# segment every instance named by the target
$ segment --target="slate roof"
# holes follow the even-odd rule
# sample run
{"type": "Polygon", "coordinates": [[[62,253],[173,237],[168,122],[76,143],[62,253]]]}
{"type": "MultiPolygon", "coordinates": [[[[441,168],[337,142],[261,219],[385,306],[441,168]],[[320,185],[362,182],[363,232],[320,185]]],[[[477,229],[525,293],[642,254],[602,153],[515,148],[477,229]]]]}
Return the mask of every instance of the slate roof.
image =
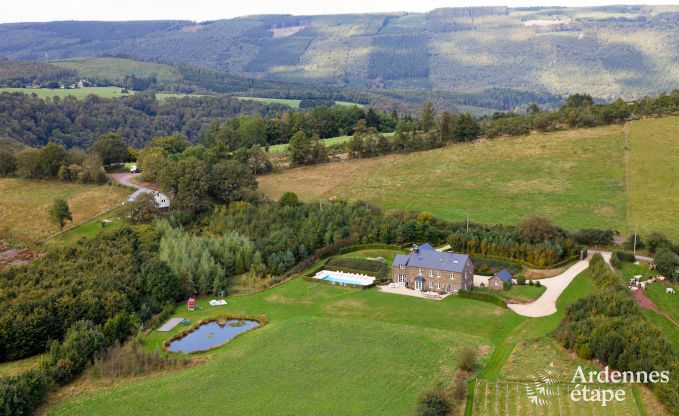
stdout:
{"type": "Polygon", "coordinates": [[[421,250],[420,251],[426,250],[431,251],[435,251],[435,250],[429,243],[425,243],[417,247],[421,250]]]}
{"type": "Polygon", "coordinates": [[[397,255],[393,261],[392,266],[398,266],[402,265],[407,266],[453,272],[462,272],[466,263],[469,259],[469,256],[461,254],[442,252],[435,251],[430,245],[426,244],[430,249],[422,249],[424,245],[419,247],[420,249],[418,253],[412,252],[406,255],[402,254],[397,255]]]}
{"type": "Polygon", "coordinates": [[[511,273],[505,269],[502,270],[496,274],[499,279],[503,282],[511,282],[512,278],[513,277],[511,273]]]}

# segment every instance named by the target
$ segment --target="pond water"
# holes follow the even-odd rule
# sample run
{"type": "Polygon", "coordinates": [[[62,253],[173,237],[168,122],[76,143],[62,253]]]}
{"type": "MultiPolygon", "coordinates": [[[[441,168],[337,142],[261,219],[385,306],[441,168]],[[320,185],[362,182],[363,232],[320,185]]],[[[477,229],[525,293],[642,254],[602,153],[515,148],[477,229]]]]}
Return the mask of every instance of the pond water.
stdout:
{"type": "Polygon", "coordinates": [[[198,328],[185,336],[170,343],[167,350],[171,352],[177,352],[188,353],[207,350],[225,343],[241,333],[246,332],[260,325],[258,321],[233,319],[224,321],[214,321],[200,325],[198,328]]]}

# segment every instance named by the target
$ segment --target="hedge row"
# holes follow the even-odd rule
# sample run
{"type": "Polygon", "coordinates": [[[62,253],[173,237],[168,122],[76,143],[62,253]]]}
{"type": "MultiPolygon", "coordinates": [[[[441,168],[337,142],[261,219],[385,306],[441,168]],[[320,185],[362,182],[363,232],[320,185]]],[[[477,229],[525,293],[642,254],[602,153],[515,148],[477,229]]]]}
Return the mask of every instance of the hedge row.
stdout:
{"type": "Polygon", "coordinates": [[[403,249],[397,245],[383,244],[357,244],[343,247],[339,250],[339,254],[344,254],[357,251],[366,250],[395,250],[400,251],[403,249]]]}
{"type": "Polygon", "coordinates": [[[383,271],[387,267],[385,263],[380,261],[364,259],[358,259],[348,258],[336,257],[330,259],[327,263],[328,266],[337,267],[344,267],[353,269],[358,270],[363,270],[378,273],[383,271]]]}
{"type": "Polygon", "coordinates": [[[457,292],[460,297],[491,303],[504,308],[508,308],[506,300],[498,296],[488,293],[472,291],[467,291],[462,289],[457,292]]]}
{"type": "Polygon", "coordinates": [[[571,262],[579,259],[579,255],[575,255],[553,264],[544,266],[538,266],[519,259],[513,259],[500,256],[495,256],[486,254],[476,253],[472,253],[471,256],[475,256],[484,257],[490,259],[499,260],[508,262],[524,266],[529,268],[536,269],[541,269],[541,270],[557,268],[561,267],[571,262]]]}

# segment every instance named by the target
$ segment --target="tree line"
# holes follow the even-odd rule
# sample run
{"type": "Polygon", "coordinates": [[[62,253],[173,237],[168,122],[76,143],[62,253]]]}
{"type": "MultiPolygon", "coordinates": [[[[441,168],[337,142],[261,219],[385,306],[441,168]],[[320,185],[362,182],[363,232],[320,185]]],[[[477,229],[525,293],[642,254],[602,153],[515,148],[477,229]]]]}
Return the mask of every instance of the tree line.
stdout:
{"type": "Polygon", "coordinates": [[[576,352],[579,356],[588,360],[595,358],[601,362],[621,371],[670,372],[670,379],[668,383],[658,383],[651,386],[657,396],[671,414],[679,414],[679,380],[676,376],[679,364],[672,349],[672,345],[657,327],[645,319],[631,292],[622,282],[622,278],[606,264],[601,255],[596,253],[590,261],[590,270],[596,289],[595,293],[570,305],[556,332],[556,338],[565,347],[576,352]]]}

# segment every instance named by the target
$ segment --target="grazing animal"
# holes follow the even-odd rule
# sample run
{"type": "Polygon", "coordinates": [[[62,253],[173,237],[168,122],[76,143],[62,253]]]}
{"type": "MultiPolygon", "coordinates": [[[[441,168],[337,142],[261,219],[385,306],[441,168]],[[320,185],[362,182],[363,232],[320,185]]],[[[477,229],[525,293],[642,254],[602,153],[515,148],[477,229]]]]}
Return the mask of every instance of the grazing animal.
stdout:
{"type": "Polygon", "coordinates": [[[674,288],[666,288],[666,293],[669,294],[674,294],[675,292],[674,288]]]}

